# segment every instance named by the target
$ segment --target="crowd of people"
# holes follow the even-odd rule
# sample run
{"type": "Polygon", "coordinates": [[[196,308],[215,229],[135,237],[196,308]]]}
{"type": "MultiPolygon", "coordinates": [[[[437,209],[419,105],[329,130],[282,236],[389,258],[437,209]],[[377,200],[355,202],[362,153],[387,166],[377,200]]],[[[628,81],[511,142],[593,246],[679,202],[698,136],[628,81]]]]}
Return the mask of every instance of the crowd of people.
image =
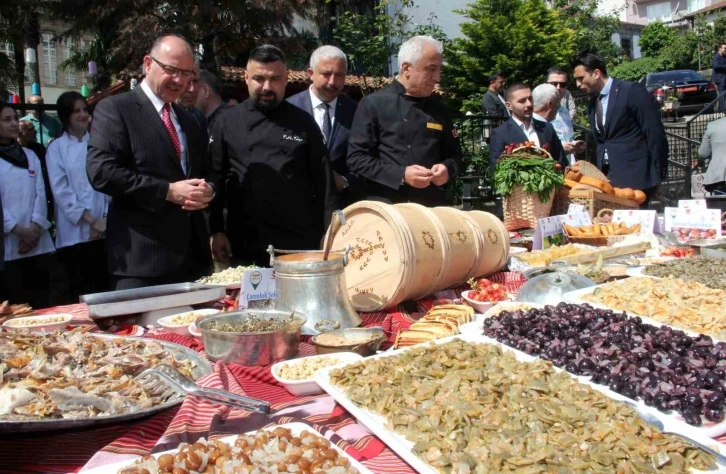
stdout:
{"type": "MultiPolygon", "coordinates": [[[[415,36],[402,45],[398,54],[399,73],[390,85],[356,102],[343,93],[348,64],[346,54],[334,46],[322,46],[311,55],[308,72],[310,88],[285,100],[288,73],[284,51],[267,44],[251,50],[244,74],[250,97],[234,107],[225,102],[217,75],[200,69],[190,45],[181,37],[168,35],[158,38],[143,60],[144,81],[131,91],[101,100],[95,107],[91,132],[88,105],[80,93],[66,92],[58,99],[58,125],[50,115],[33,112],[19,122],[12,107],[0,103],[0,195],[5,233],[1,299],[47,306],[49,259],[61,261],[70,283],[70,299],[86,293],[196,280],[213,272],[213,265],[266,264],[268,244],[280,249],[301,250],[318,249],[333,210],[364,199],[390,203],[415,202],[428,206],[447,205],[445,185],[462,172],[462,150],[450,113],[434,90],[441,76],[443,44],[428,36],[415,36]]],[[[598,165],[609,171],[614,185],[654,191],[665,171],[667,146],[654,103],[641,86],[610,78],[600,58],[586,54],[572,65],[577,86],[593,96],[588,111],[598,145],[598,165]]],[[[548,70],[546,83],[533,88],[517,83],[504,87],[506,78],[496,73],[482,102],[483,111],[508,117],[490,137],[492,166],[508,144],[529,141],[544,147],[563,165],[571,164],[584,144],[573,137],[574,102],[567,89],[568,75],[560,66],[548,70]]]]}

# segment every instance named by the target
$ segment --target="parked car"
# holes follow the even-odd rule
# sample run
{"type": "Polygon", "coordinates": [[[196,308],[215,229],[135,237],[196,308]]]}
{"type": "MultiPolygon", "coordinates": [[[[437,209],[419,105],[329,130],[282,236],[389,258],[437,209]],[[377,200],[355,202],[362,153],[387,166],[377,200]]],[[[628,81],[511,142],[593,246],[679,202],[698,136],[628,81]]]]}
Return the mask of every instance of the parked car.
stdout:
{"type": "Polygon", "coordinates": [[[648,74],[642,81],[647,90],[652,93],[657,103],[662,106],[667,96],[675,91],[679,98],[680,106],[678,111],[682,114],[696,114],[717,98],[718,92],[715,84],[705,79],[698,72],[691,70],[675,70],[648,74]]]}

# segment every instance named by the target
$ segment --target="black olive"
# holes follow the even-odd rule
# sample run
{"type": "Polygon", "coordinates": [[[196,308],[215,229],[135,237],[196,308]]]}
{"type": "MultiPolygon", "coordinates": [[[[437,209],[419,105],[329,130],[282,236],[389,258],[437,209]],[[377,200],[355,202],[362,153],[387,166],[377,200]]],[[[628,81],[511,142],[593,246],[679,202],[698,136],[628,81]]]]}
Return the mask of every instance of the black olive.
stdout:
{"type": "Polygon", "coordinates": [[[720,409],[707,409],[703,412],[706,419],[712,422],[719,423],[724,420],[724,414],[723,410],[719,408],[720,409]]]}

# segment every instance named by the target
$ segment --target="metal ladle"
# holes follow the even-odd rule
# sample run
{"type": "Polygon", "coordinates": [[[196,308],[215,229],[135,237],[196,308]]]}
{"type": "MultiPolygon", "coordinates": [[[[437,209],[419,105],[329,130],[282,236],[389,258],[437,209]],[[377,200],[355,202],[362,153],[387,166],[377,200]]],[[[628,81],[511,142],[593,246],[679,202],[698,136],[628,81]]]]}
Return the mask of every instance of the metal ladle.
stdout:
{"type": "Polygon", "coordinates": [[[331,250],[332,243],[336,232],[340,229],[340,227],[346,224],[345,214],[340,210],[335,210],[332,215],[330,227],[328,231],[327,237],[323,249],[324,253],[323,260],[328,260],[329,254],[331,250]]]}

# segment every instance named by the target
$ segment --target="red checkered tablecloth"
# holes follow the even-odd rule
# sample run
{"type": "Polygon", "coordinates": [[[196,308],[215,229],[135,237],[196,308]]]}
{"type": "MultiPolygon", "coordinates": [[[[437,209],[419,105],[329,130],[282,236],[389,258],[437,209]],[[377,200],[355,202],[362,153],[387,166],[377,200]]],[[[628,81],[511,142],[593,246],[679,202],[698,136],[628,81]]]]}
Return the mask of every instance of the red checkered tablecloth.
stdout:
{"type": "MultiPolygon", "coordinates": [[[[269,367],[249,367],[216,363],[213,372],[200,379],[198,383],[269,401],[271,405],[271,415],[263,415],[214,405],[194,397],[187,397],[182,405],[144,419],[101,427],[62,432],[0,435],[0,473],[66,473],[96,467],[150,453],[175,448],[181,441],[192,442],[201,437],[221,437],[262,428],[272,424],[295,422],[306,423],[330,439],[373,472],[404,474],[414,472],[409,466],[327,395],[300,397],[291,396],[272,376],[269,367]]],[[[362,314],[363,326],[382,326],[389,336],[388,345],[392,343],[397,333],[407,327],[441,299],[450,300],[460,297],[457,290],[448,290],[428,299],[402,305],[386,312],[362,314]]],[[[201,352],[203,348],[197,339],[153,330],[143,336],[181,344],[201,352]]],[[[67,312],[74,315],[73,324],[92,324],[84,304],[43,309],[39,313],[67,312]]],[[[509,292],[516,293],[524,281],[522,274],[503,272],[489,278],[506,285],[509,292]]],[[[300,346],[300,356],[315,354],[313,346],[303,341],[300,346]]],[[[143,328],[132,326],[123,329],[126,334],[137,334],[144,332],[143,328]]]]}

